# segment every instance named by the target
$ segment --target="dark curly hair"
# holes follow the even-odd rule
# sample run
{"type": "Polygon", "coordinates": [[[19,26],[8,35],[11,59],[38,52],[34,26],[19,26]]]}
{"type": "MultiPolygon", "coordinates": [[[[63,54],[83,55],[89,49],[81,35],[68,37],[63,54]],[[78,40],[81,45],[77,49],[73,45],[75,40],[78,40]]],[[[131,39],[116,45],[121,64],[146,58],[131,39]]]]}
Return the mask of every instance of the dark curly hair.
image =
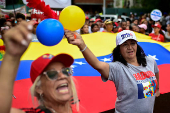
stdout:
{"type": "MultiPolygon", "coordinates": [[[[143,49],[142,48],[142,47],[137,44],[137,53],[136,54],[138,63],[143,66],[146,67],[147,63],[146,62],[146,57],[145,59],[146,56],[143,49]]],[[[120,52],[120,45],[119,45],[115,48],[114,49],[112,53],[113,58],[112,62],[114,62],[118,61],[122,63],[127,66],[127,62],[122,56],[120,52]]]]}

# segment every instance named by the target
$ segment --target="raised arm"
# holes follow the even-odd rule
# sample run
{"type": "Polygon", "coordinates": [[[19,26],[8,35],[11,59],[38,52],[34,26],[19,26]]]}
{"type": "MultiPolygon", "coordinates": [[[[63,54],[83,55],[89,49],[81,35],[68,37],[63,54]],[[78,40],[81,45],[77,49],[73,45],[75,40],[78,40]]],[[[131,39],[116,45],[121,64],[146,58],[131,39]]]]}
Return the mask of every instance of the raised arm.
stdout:
{"type": "Polygon", "coordinates": [[[66,30],[65,31],[65,35],[67,39],[70,44],[77,45],[82,53],[87,62],[95,69],[105,78],[107,79],[109,75],[109,65],[107,63],[99,61],[96,57],[90,50],[86,45],[83,40],[81,36],[78,34],[76,34],[76,39],[74,36],[74,32],[73,32],[66,30]]]}
{"type": "Polygon", "coordinates": [[[3,60],[0,67],[0,113],[10,113],[11,108],[12,98],[13,87],[15,79],[19,65],[22,54],[24,53],[28,46],[32,38],[30,33],[29,30],[32,30],[34,21],[33,23],[32,21],[28,23],[24,21],[25,22],[21,22],[20,25],[17,26],[7,31],[4,35],[5,44],[6,48],[6,52],[4,56],[3,60]]]}

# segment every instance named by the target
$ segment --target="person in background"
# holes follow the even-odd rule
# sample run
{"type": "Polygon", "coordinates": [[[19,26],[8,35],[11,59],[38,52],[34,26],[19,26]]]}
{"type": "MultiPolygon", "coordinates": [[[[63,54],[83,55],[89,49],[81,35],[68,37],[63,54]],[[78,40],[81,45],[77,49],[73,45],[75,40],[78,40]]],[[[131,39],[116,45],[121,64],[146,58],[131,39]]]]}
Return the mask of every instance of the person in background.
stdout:
{"type": "Polygon", "coordinates": [[[94,22],[94,19],[92,17],[89,21],[88,26],[89,24],[89,33],[92,33],[91,26],[94,22]]]}
{"type": "Polygon", "coordinates": [[[35,22],[33,26],[32,35],[32,41],[33,41],[37,42],[38,40],[36,34],[36,30],[39,23],[36,21],[35,22]]]}
{"type": "Polygon", "coordinates": [[[130,30],[131,21],[129,20],[125,21],[127,22],[127,26],[126,29],[129,30],[130,30]]]}
{"type": "Polygon", "coordinates": [[[80,34],[89,34],[89,28],[88,24],[84,24],[82,28],[80,30],[80,34]]]}
{"type": "Polygon", "coordinates": [[[134,19],[134,15],[131,11],[130,16],[130,20],[133,21],[134,19]]]}
{"type": "Polygon", "coordinates": [[[12,24],[12,28],[13,27],[16,25],[15,20],[14,14],[13,13],[9,13],[9,20],[10,20],[12,24]]]}
{"type": "Polygon", "coordinates": [[[118,32],[120,32],[124,30],[126,30],[127,26],[127,22],[126,21],[122,21],[121,24],[121,26],[118,30],[118,32]]]}
{"type": "Polygon", "coordinates": [[[105,20],[104,24],[104,28],[103,32],[108,32],[113,33],[112,28],[113,30],[113,23],[110,19],[106,19],[108,20],[105,20]]]}
{"type": "Polygon", "coordinates": [[[99,30],[101,33],[104,29],[102,25],[102,21],[103,22],[99,17],[98,19],[96,19],[94,23],[98,24],[100,30],[99,30]]]}
{"type": "Polygon", "coordinates": [[[92,24],[91,27],[91,33],[98,32],[99,31],[99,27],[98,24],[92,24]]]}
{"type": "Polygon", "coordinates": [[[18,24],[22,21],[26,19],[24,14],[20,13],[17,13],[16,16],[17,24],[18,24]]]}
{"type": "Polygon", "coordinates": [[[137,32],[139,32],[139,27],[137,25],[133,25],[132,27],[132,31],[137,32]]]}
{"type": "Polygon", "coordinates": [[[162,23],[162,27],[165,31],[167,24],[166,26],[166,22],[167,22],[165,18],[166,18],[167,14],[168,13],[164,12],[162,18],[161,16],[160,22],[162,23]]]}
{"type": "Polygon", "coordinates": [[[121,26],[122,19],[118,19],[117,21],[118,25],[118,27],[122,27],[121,26]]]}
{"type": "Polygon", "coordinates": [[[141,24],[145,24],[148,25],[148,21],[146,19],[142,19],[141,22],[141,24]]]}
{"type": "Polygon", "coordinates": [[[90,27],[93,23],[94,24],[95,21],[92,17],[89,21],[89,25],[90,27]]]}
{"type": "Polygon", "coordinates": [[[10,27],[8,28],[10,28],[14,27],[12,25],[12,20],[10,19],[6,19],[8,20],[4,23],[8,26],[10,27]]]}
{"type": "Polygon", "coordinates": [[[113,33],[117,33],[118,31],[118,26],[117,22],[114,22],[113,25],[113,31],[112,29],[113,33]]]}
{"type": "Polygon", "coordinates": [[[133,25],[138,25],[138,19],[134,19],[131,24],[131,27],[133,27],[133,25]]]}
{"type": "Polygon", "coordinates": [[[158,24],[156,24],[152,26],[154,29],[154,33],[150,33],[149,36],[151,36],[152,39],[157,41],[164,42],[165,41],[164,36],[164,34],[161,30],[161,26],[158,24]]]}
{"type": "MultiPolygon", "coordinates": [[[[161,30],[164,35],[165,33],[166,32],[162,29],[162,25],[160,21],[156,21],[155,24],[159,24],[161,26],[161,30]]],[[[154,33],[154,29],[153,28],[152,33],[154,33]]]]}
{"type": "Polygon", "coordinates": [[[85,24],[89,24],[89,17],[87,16],[85,16],[85,24]]]}
{"type": "Polygon", "coordinates": [[[165,32],[165,42],[170,42],[170,24],[168,24],[166,28],[167,30],[167,32],[165,32]]]}
{"type": "Polygon", "coordinates": [[[148,23],[147,29],[148,28],[147,32],[150,33],[152,32],[152,27],[154,24],[154,22],[151,18],[148,23]]]}
{"type": "Polygon", "coordinates": [[[141,33],[147,35],[146,32],[147,28],[146,24],[140,24],[142,25],[138,25],[139,29],[139,33],[141,33]]]}

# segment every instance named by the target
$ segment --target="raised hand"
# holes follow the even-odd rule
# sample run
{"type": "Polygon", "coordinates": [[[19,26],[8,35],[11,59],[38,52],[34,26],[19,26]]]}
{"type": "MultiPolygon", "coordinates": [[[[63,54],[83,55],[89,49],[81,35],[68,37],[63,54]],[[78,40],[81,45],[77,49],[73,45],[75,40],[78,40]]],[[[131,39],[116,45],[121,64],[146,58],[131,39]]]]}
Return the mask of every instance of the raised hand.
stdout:
{"type": "Polygon", "coordinates": [[[23,53],[24,53],[32,39],[31,30],[33,29],[34,21],[31,21],[29,22],[24,21],[20,23],[20,24],[13,28],[5,32],[4,37],[3,36],[5,43],[6,50],[6,54],[7,54],[13,57],[21,57],[23,53]]]}
{"type": "Polygon", "coordinates": [[[84,48],[85,44],[80,34],[67,30],[65,30],[65,36],[70,44],[77,45],[80,49],[83,48],[84,48]]]}

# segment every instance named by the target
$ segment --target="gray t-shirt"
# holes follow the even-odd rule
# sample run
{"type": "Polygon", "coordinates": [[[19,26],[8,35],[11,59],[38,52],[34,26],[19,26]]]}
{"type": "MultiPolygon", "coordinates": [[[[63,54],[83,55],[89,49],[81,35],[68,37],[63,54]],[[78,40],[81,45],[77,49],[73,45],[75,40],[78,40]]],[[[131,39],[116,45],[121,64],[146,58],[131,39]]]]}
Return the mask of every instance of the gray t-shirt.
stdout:
{"type": "MultiPolygon", "coordinates": [[[[109,63],[110,68],[109,71],[109,75],[108,80],[110,80],[114,82],[116,87],[117,93],[117,98],[115,106],[115,113],[153,113],[153,109],[154,105],[155,97],[157,82],[155,75],[155,73],[158,73],[159,71],[156,63],[154,59],[150,57],[146,57],[147,66],[146,67],[140,66],[135,66],[128,63],[128,66],[126,66],[120,62],[113,62],[109,63]]],[[[107,80],[102,77],[103,81],[105,81],[107,80]]]]}

